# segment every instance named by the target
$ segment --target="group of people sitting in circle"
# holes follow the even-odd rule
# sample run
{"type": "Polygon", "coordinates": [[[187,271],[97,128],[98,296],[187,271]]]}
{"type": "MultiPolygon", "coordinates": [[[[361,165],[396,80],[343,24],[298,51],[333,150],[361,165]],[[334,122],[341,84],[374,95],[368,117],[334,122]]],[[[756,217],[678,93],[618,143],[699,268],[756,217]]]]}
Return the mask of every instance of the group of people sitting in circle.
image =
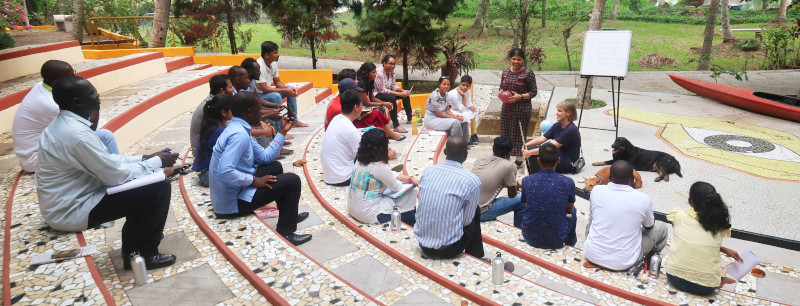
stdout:
{"type": "MultiPolygon", "coordinates": [[[[464,252],[476,257],[484,257],[480,223],[514,212],[513,224],[531,247],[550,249],[576,245],[575,181],[565,176],[580,150],[580,133],[573,123],[576,113],[574,103],[562,102],[557,105],[557,123],[546,133],[526,143],[523,134],[529,119],[513,121],[530,108],[530,99],[537,94],[535,81],[528,83],[529,71],[518,63],[525,53],[515,49],[508,55],[513,65],[504,71],[501,88],[515,91],[511,103],[503,104],[502,118],[517,129],[501,128],[501,136],[494,139],[491,155],[477,157],[471,170],[463,168],[471,141],[468,124],[478,113],[470,98],[471,77],[463,76],[459,87],[450,91],[451,79],[443,75],[426,103],[425,126],[432,130],[446,130],[450,136],[444,149],[447,160],[425,169],[419,178],[393,171],[388,164],[398,156],[389,146],[389,139],[404,140],[396,112],[387,116],[382,109],[394,110],[398,99],[407,104],[408,91],[396,87],[393,70],[396,61],[390,54],[382,59],[383,70],[365,62],[357,72],[349,69],[340,72],[339,94],[329,103],[325,120],[326,130],[320,152],[325,184],[347,187],[347,211],[355,220],[367,224],[388,222],[396,206],[403,222],[412,227],[421,250],[427,258],[453,258],[464,252]],[[518,163],[510,157],[530,157],[530,175],[517,182],[518,163]],[[507,197],[500,196],[502,189],[507,189],[507,197]]],[[[82,231],[123,217],[127,218],[122,230],[122,254],[125,269],[130,269],[129,254],[139,252],[150,270],[174,264],[176,257],[158,251],[170,204],[171,184],[164,181],[109,195],[107,188],[159,170],[168,178],[180,171],[173,167],[179,155],[167,149],[141,156],[120,156],[112,132],[96,128],[100,115],[100,98],[91,82],[77,76],[69,64],[53,59],[42,66],[42,78],[24,98],[15,116],[12,131],[14,150],[24,171],[33,172],[43,219],[56,231],[82,231]]],[[[297,224],[308,217],[308,212],[297,213],[302,184],[297,174],[285,172],[279,161],[289,131],[297,125],[296,91],[280,82],[276,62],[279,56],[276,43],[264,42],[260,59],[250,59],[209,80],[210,92],[194,112],[189,132],[199,185],[209,187],[215,218],[226,219],[250,214],[259,209],[268,216],[278,216],[276,231],[296,246],[311,241],[311,235],[296,234],[297,224]],[[286,97],[288,108],[281,104],[286,97]]],[[[620,160],[611,166],[611,183],[595,187],[590,197],[590,215],[583,252],[589,262],[610,270],[625,270],[666,246],[667,224],[655,221],[649,196],[632,188],[633,167],[620,160]]],[[[730,236],[730,219],[726,205],[712,185],[699,181],[690,188],[688,209],[677,209],[668,215],[675,232],[666,264],[667,277],[674,288],[697,294],[711,294],[715,288],[734,280],[723,278],[718,251],[741,261],[736,251],[721,246],[722,238],[730,236]]],[[[411,117],[410,105],[404,105],[408,121],[411,117]]]]}

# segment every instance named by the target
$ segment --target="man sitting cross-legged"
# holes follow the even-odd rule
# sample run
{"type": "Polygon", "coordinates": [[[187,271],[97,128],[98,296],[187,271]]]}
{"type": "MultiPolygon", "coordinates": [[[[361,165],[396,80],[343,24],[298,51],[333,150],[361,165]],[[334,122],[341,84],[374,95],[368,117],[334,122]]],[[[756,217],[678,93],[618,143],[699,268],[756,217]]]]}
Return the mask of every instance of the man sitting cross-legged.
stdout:
{"type": "Polygon", "coordinates": [[[233,218],[251,213],[258,208],[275,201],[280,211],[276,231],[296,246],[311,240],[311,235],[295,234],[297,224],[308,217],[308,213],[297,214],[301,190],[301,181],[295,173],[284,173],[281,164],[275,161],[280,151],[285,135],[293,126],[292,118],[283,117],[280,130],[267,148],[263,148],[250,137],[251,126],[258,124],[262,117],[261,108],[254,93],[242,92],[236,95],[231,105],[233,118],[219,137],[214,147],[209,171],[211,200],[217,218],[233,218]]]}
{"type": "Polygon", "coordinates": [[[600,185],[593,188],[590,198],[590,205],[591,217],[587,226],[587,236],[584,248],[584,255],[590,262],[612,270],[627,270],[641,259],[663,249],[666,243],[668,229],[662,221],[655,222],[651,200],[646,194],[633,189],[633,166],[626,161],[618,161],[612,164],[610,171],[611,181],[608,185],[600,185]]]}
{"type": "MultiPolygon", "coordinates": [[[[211,100],[216,94],[223,94],[232,95],[234,91],[234,88],[228,76],[224,74],[219,74],[210,78],[209,83],[210,91],[209,95],[205,97],[193,112],[190,124],[190,141],[191,143],[193,156],[197,159],[200,146],[201,125],[204,117],[204,108],[207,102],[211,100]]],[[[193,171],[200,172],[207,170],[207,164],[198,164],[196,159],[193,167],[193,171]]],[[[207,187],[208,185],[208,181],[207,176],[200,178],[201,185],[207,187]]]]}
{"type": "Polygon", "coordinates": [[[534,247],[549,249],[561,248],[564,244],[574,246],[577,240],[576,233],[576,211],[574,207],[575,197],[575,184],[573,180],[554,171],[560,159],[558,149],[553,143],[546,143],[539,147],[540,153],[537,160],[543,170],[525,177],[522,182],[522,202],[526,205],[521,222],[522,234],[528,244],[534,247]]]}
{"type": "Polygon", "coordinates": [[[484,256],[480,225],[480,211],[478,206],[481,184],[480,178],[463,168],[462,164],[467,157],[467,141],[462,137],[450,137],[447,142],[444,150],[447,160],[425,169],[420,179],[419,204],[417,209],[414,233],[423,253],[429,256],[437,258],[454,258],[463,252],[479,258],[484,256]]]}
{"type": "MultiPolygon", "coordinates": [[[[53,99],[52,88],[54,82],[62,78],[75,76],[75,71],[68,63],[58,60],[49,60],[42,65],[41,70],[43,81],[37,82],[23,99],[14,115],[12,126],[13,149],[19,160],[22,170],[32,172],[36,171],[40,136],[45,128],[53,121],[60,112],[59,107],[53,99]]],[[[95,132],[106,148],[107,153],[119,154],[116,140],[111,132],[105,129],[97,129],[95,132]]]]}
{"type": "Polygon", "coordinates": [[[41,135],[38,163],[35,179],[41,213],[48,225],[57,230],[66,231],[80,231],[111,221],[125,217],[126,221],[122,229],[122,254],[125,269],[130,269],[129,255],[136,250],[145,258],[146,268],[153,269],[168,266],[175,262],[175,255],[159,254],[158,249],[169,209],[171,186],[167,180],[110,195],[106,193],[108,186],[119,185],[141,176],[147,175],[163,166],[171,166],[162,170],[167,177],[175,173],[172,167],[177,158],[177,154],[158,152],[148,156],[123,156],[109,153],[94,131],[98,122],[100,105],[99,96],[91,83],[81,77],[69,76],[53,83],[53,96],[61,111],[41,135]]]}
{"type": "MultiPolygon", "coordinates": [[[[370,111],[363,111],[357,119],[353,121],[353,125],[357,128],[366,128],[370,126],[384,130],[386,136],[395,140],[404,140],[403,136],[391,129],[390,125],[391,121],[384,113],[377,109],[373,109],[370,111]]],[[[330,102],[326,110],[326,114],[324,124],[324,128],[326,129],[335,116],[342,113],[341,100],[341,96],[337,95],[330,102]]],[[[364,91],[353,79],[345,78],[338,83],[340,93],[350,90],[354,90],[361,93],[362,108],[363,107],[364,91]]],[[[344,71],[349,69],[342,69],[344,71]]]]}
{"type": "MultiPolygon", "coordinates": [[[[250,135],[263,147],[267,147],[279,128],[279,123],[281,119],[280,111],[284,108],[282,105],[273,103],[258,97],[256,98],[261,106],[262,118],[258,125],[254,125],[250,135]],[[265,120],[272,122],[278,122],[278,124],[268,125],[265,120]]],[[[238,66],[232,66],[229,70],[228,75],[234,88],[234,95],[239,92],[247,92],[254,93],[256,88],[251,86],[249,73],[245,68],[238,66]]],[[[283,155],[293,154],[293,150],[281,149],[281,156],[277,159],[282,159],[283,155]]],[[[287,115],[292,118],[293,114],[290,113],[287,115]]],[[[284,146],[291,145],[287,141],[284,146]]]]}
{"type": "Polygon", "coordinates": [[[514,213],[514,226],[519,228],[525,206],[522,203],[520,194],[518,194],[518,183],[516,180],[517,169],[515,164],[510,161],[510,155],[513,145],[513,141],[507,136],[495,137],[493,148],[493,155],[483,157],[476,160],[471,171],[481,179],[481,188],[479,205],[481,209],[480,221],[487,221],[494,220],[500,216],[513,211],[514,213]],[[497,197],[503,188],[507,188],[508,193],[508,197],[497,197]]]}
{"type": "Polygon", "coordinates": [[[278,45],[270,41],[264,41],[261,46],[261,55],[256,61],[259,66],[261,72],[259,78],[256,82],[256,93],[262,98],[270,102],[280,105],[283,98],[287,98],[287,105],[290,111],[294,113],[297,127],[308,127],[308,125],[299,120],[297,105],[297,98],[298,94],[297,89],[288,86],[280,80],[277,63],[280,57],[278,45]]]}

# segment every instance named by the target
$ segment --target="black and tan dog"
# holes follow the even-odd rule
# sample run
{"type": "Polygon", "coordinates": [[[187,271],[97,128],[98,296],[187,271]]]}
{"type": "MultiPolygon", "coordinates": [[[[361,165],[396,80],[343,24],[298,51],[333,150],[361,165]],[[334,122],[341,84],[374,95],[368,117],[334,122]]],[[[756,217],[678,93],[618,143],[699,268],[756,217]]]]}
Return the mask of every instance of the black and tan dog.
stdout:
{"type": "Polygon", "coordinates": [[[670,154],[658,151],[653,151],[639,148],[630,143],[625,137],[618,137],[612,145],[612,160],[601,162],[596,162],[592,164],[593,166],[610,165],[617,160],[624,160],[631,163],[636,171],[649,171],[656,172],[660,175],[653,181],[658,182],[662,180],[669,181],[669,174],[674,173],[681,177],[680,166],[678,160],[670,154]]]}

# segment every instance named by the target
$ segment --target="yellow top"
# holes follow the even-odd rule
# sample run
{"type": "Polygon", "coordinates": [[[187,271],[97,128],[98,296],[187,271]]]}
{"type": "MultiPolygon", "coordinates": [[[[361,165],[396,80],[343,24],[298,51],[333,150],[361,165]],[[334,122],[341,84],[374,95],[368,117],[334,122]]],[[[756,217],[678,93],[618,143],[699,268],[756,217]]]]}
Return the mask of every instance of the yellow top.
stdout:
{"type": "Polygon", "coordinates": [[[720,250],[722,239],[731,235],[731,229],[726,229],[714,235],[703,229],[697,218],[696,212],[691,208],[684,210],[676,208],[666,218],[673,223],[674,234],[666,262],[666,273],[705,287],[718,287],[721,281],[722,271],[720,264],[721,259],[720,250]]]}

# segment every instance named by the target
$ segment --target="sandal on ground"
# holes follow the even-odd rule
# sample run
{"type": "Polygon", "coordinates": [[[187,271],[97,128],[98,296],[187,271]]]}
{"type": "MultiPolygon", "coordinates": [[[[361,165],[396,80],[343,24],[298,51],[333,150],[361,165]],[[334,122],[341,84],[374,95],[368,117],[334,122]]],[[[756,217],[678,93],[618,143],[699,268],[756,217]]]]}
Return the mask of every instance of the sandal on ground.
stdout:
{"type": "Polygon", "coordinates": [[[406,139],[406,136],[404,136],[400,135],[402,136],[398,139],[393,139],[396,141],[402,141],[406,139]]]}
{"type": "Polygon", "coordinates": [[[268,210],[261,212],[257,213],[258,216],[262,218],[269,218],[278,217],[279,215],[279,210],[277,209],[268,209],[268,210]]]}
{"type": "Polygon", "coordinates": [[[393,129],[393,130],[398,133],[409,133],[407,132],[409,131],[404,128],[400,126],[397,127],[393,129]]]}

